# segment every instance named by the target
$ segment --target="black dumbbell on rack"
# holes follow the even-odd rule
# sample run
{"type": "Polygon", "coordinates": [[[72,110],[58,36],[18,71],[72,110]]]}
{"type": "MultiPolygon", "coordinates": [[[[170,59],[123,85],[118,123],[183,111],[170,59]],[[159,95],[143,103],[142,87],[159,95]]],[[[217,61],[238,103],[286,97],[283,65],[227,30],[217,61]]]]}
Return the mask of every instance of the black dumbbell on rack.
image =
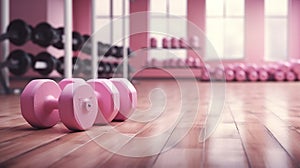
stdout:
{"type": "Polygon", "coordinates": [[[29,53],[27,53],[22,50],[14,50],[9,54],[7,58],[4,62],[0,63],[0,70],[1,70],[6,67],[8,68],[10,73],[16,76],[21,76],[25,74],[32,66],[32,63],[33,55],[29,53]]]}
{"type": "MultiPolygon", "coordinates": [[[[63,76],[64,74],[64,67],[65,69],[64,61],[64,57],[57,58],[47,52],[41,52],[33,58],[33,70],[40,74],[40,75],[47,76],[55,70],[57,70],[57,72],[63,76]]],[[[80,59],[75,56],[72,59],[72,72],[74,75],[78,75],[81,71],[82,64],[80,59]]]]}
{"type": "MultiPolygon", "coordinates": [[[[119,64],[116,62],[113,63],[109,62],[100,61],[98,64],[98,69],[97,69],[99,78],[100,77],[108,77],[115,73],[117,68],[119,64]]],[[[91,73],[92,68],[91,64],[91,60],[89,59],[84,59],[82,62],[83,67],[82,70],[83,74],[88,75],[92,74],[91,73]]]]}
{"type": "Polygon", "coordinates": [[[31,39],[32,29],[32,27],[20,19],[16,19],[16,20],[11,21],[7,28],[6,33],[0,35],[0,42],[7,39],[13,44],[17,46],[19,46],[23,45],[28,41],[31,39]]]}
{"type": "MultiPolygon", "coordinates": [[[[58,28],[56,29],[54,28],[49,24],[45,22],[43,22],[39,24],[33,29],[32,36],[32,42],[42,47],[47,47],[52,45],[57,48],[59,49],[63,49],[64,47],[64,28],[58,28]]],[[[84,42],[84,40],[83,36],[80,35],[80,33],[74,31],[72,34],[72,47],[73,51],[78,51],[81,47],[84,42]]]]}
{"type": "MultiPolygon", "coordinates": [[[[83,63],[81,59],[76,56],[73,56],[72,59],[72,74],[75,75],[76,75],[80,74],[83,70],[82,71],[83,66],[83,63]]],[[[57,60],[57,64],[56,68],[57,72],[61,74],[63,77],[64,73],[64,67],[65,69],[64,61],[64,57],[65,56],[61,57],[57,60]]]]}
{"type": "MultiPolygon", "coordinates": [[[[115,45],[111,46],[111,45],[100,42],[97,42],[97,52],[98,56],[103,56],[107,57],[111,56],[115,58],[123,58],[123,46],[117,46],[115,45]]],[[[81,50],[85,53],[90,55],[91,53],[91,43],[89,35],[84,35],[84,38],[86,42],[81,50]]],[[[129,47],[127,50],[127,53],[129,57],[133,55],[129,47]]]]}

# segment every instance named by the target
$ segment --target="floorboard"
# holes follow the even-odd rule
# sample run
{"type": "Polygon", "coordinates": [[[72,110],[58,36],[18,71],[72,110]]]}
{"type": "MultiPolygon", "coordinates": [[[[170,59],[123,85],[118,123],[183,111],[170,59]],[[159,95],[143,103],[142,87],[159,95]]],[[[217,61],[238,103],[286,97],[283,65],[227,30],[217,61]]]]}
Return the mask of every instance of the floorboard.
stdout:
{"type": "MultiPolygon", "coordinates": [[[[300,97],[300,83],[296,82],[290,83],[286,82],[244,83],[227,83],[225,87],[226,98],[215,104],[211,104],[213,99],[211,84],[186,80],[175,81],[171,80],[140,80],[134,82],[138,93],[138,104],[137,109],[131,118],[125,122],[113,122],[109,125],[97,125],[89,130],[81,132],[71,132],[61,122],[52,128],[40,130],[32,128],[22,117],[20,112],[19,95],[8,96],[0,95],[0,167],[129,167],[133,168],[144,167],[277,167],[300,167],[300,105],[298,101],[300,97]],[[208,113],[212,105],[222,105],[223,102],[224,107],[220,116],[215,113],[208,113]],[[209,127],[215,131],[204,141],[200,138],[207,134],[209,127]],[[216,128],[209,125],[211,121],[217,121],[216,128]],[[209,115],[214,120],[206,120],[209,115]]],[[[221,86],[220,82],[215,84],[221,86]]]]}

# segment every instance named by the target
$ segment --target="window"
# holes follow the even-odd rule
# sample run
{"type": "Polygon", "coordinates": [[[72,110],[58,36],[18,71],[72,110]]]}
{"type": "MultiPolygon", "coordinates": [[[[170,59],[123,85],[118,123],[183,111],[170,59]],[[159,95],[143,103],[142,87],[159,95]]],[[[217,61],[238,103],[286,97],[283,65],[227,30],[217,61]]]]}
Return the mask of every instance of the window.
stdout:
{"type": "Polygon", "coordinates": [[[265,59],[269,61],[274,61],[285,60],[288,58],[287,45],[287,28],[288,20],[287,22],[288,10],[288,0],[265,0],[265,59]]]}
{"type": "MultiPolygon", "coordinates": [[[[213,46],[216,51],[218,55],[221,59],[239,59],[243,58],[244,54],[244,0],[206,0],[206,34],[208,39],[213,46]]],[[[206,59],[209,59],[211,51],[207,51],[211,48],[207,44],[206,51],[206,59]]]]}
{"type": "MultiPolygon", "coordinates": [[[[180,0],[160,0],[159,2],[155,0],[150,0],[150,12],[151,12],[149,20],[150,24],[149,29],[150,33],[149,34],[149,38],[153,37],[157,39],[157,43],[158,47],[162,47],[162,39],[165,37],[169,39],[175,36],[175,38],[186,37],[187,33],[186,19],[187,11],[187,2],[180,0]]],[[[186,50],[182,49],[177,49],[175,50],[151,50],[149,53],[148,59],[154,58],[158,60],[162,60],[172,58],[186,58],[186,50]]]]}
{"type": "MultiPolygon", "coordinates": [[[[98,29],[97,36],[99,41],[110,44],[118,45],[122,45],[122,26],[123,24],[122,19],[117,18],[122,17],[123,7],[123,0],[97,0],[96,3],[96,14],[97,16],[96,21],[96,25],[98,29]],[[115,18],[118,21],[114,21],[115,18]]],[[[125,0],[125,16],[129,14],[129,1],[125,0]]],[[[126,31],[125,31],[128,36],[129,32],[129,22],[127,16],[126,19],[125,25],[126,31]]],[[[129,38],[126,38],[127,42],[125,43],[129,44],[129,38]]]]}

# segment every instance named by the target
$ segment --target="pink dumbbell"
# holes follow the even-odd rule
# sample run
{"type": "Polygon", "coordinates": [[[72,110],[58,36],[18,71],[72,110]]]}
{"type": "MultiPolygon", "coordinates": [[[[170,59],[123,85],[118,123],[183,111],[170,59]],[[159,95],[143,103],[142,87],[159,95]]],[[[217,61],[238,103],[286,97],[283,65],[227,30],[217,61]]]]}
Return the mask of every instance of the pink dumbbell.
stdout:
{"type": "Polygon", "coordinates": [[[194,59],[193,66],[193,67],[197,68],[201,68],[202,65],[201,60],[201,59],[197,57],[194,59]]]}
{"type": "Polygon", "coordinates": [[[180,38],[178,42],[179,43],[179,47],[182,48],[187,48],[187,44],[185,39],[184,38],[180,38]]]}
{"type": "Polygon", "coordinates": [[[234,71],[230,69],[226,69],[225,71],[225,75],[226,81],[233,81],[235,77],[234,71]]]}
{"type": "Polygon", "coordinates": [[[193,67],[194,65],[195,59],[192,57],[188,57],[187,59],[186,57],[185,63],[187,67],[193,67]]]}
{"type": "Polygon", "coordinates": [[[250,81],[254,82],[258,80],[259,77],[257,71],[252,69],[249,69],[248,73],[247,74],[249,81],[250,81]]]}
{"type": "MultiPolygon", "coordinates": [[[[126,120],[132,113],[136,106],[137,98],[136,91],[134,87],[127,79],[121,78],[114,78],[109,80],[107,79],[91,79],[86,82],[91,85],[92,89],[93,88],[98,101],[98,109],[99,109],[97,117],[94,124],[106,124],[114,120],[126,120]],[[124,98],[128,97],[128,99],[124,98]],[[118,114],[121,113],[122,115],[118,114]]],[[[73,82],[70,79],[69,82],[73,82]]],[[[68,80],[65,81],[68,82],[68,80]]]]}
{"type": "Polygon", "coordinates": [[[150,47],[153,48],[157,48],[157,42],[156,38],[150,38],[150,47]]]}
{"type": "Polygon", "coordinates": [[[60,86],[55,82],[51,80],[45,79],[39,80],[33,80],[25,87],[20,99],[21,112],[26,121],[32,126],[36,128],[48,128],[53,126],[60,121],[70,130],[85,130],[89,128],[93,125],[97,115],[98,107],[97,99],[91,86],[86,83],[78,82],[62,86],[64,90],[61,90],[60,86]]]}
{"type": "Polygon", "coordinates": [[[154,58],[153,58],[148,61],[147,62],[147,67],[157,67],[157,65],[158,61],[154,58]]]}
{"type": "Polygon", "coordinates": [[[171,37],[171,48],[179,48],[178,39],[177,39],[173,37],[172,39],[171,37]]]}
{"type": "Polygon", "coordinates": [[[210,65],[206,64],[205,63],[205,67],[204,65],[201,69],[201,80],[204,81],[209,81],[210,79],[210,75],[211,69],[210,65]]]}
{"type": "Polygon", "coordinates": [[[267,67],[268,72],[270,75],[274,75],[278,70],[278,65],[276,64],[271,64],[267,66],[268,68],[267,67]]]}
{"type": "Polygon", "coordinates": [[[277,71],[276,73],[275,71],[274,78],[276,81],[284,81],[285,79],[285,73],[281,71],[277,71]]]}
{"type": "Polygon", "coordinates": [[[95,122],[95,124],[106,124],[112,121],[116,116],[120,108],[120,95],[117,89],[111,81],[107,79],[92,79],[87,81],[87,82],[93,89],[98,101],[98,113],[95,122]]]}
{"type": "Polygon", "coordinates": [[[258,66],[255,64],[249,64],[245,66],[246,70],[246,72],[250,73],[249,72],[257,71],[258,70],[258,66]]]}
{"type": "Polygon", "coordinates": [[[291,65],[291,69],[294,73],[299,74],[300,74],[300,61],[298,60],[296,61],[294,61],[291,65]]]}
{"type": "Polygon", "coordinates": [[[235,79],[240,82],[243,81],[247,80],[246,79],[246,74],[244,70],[239,70],[235,72],[235,79]]]}
{"type": "Polygon", "coordinates": [[[204,81],[209,81],[210,79],[210,75],[208,71],[206,70],[202,70],[201,76],[201,80],[204,81]]]}
{"type": "Polygon", "coordinates": [[[245,71],[246,69],[245,65],[241,63],[234,65],[234,68],[235,72],[240,71],[245,71]]]}
{"type": "Polygon", "coordinates": [[[228,64],[225,66],[224,67],[225,72],[227,70],[233,70],[234,72],[234,65],[230,64],[228,64]]]}
{"type": "Polygon", "coordinates": [[[185,67],[185,61],[183,59],[179,58],[176,60],[176,66],[181,68],[184,67],[185,67]]]}
{"type": "Polygon", "coordinates": [[[296,79],[296,77],[295,73],[291,72],[292,71],[288,71],[285,75],[286,75],[286,80],[289,81],[295,81],[296,79]]]}
{"type": "Polygon", "coordinates": [[[267,81],[269,78],[268,72],[264,69],[260,69],[258,72],[258,77],[260,81],[267,81]]]}
{"type": "Polygon", "coordinates": [[[135,109],[137,104],[137,94],[136,90],[132,84],[131,83],[131,82],[124,78],[111,78],[110,80],[116,87],[119,92],[120,96],[120,108],[117,115],[114,119],[114,120],[119,121],[123,121],[129,118],[135,109]]]}
{"type": "Polygon", "coordinates": [[[278,66],[278,70],[284,72],[282,73],[286,73],[290,71],[291,69],[291,65],[287,62],[282,62],[284,63],[280,63],[278,66]]]}
{"type": "Polygon", "coordinates": [[[176,59],[171,58],[167,60],[167,66],[172,68],[177,67],[176,62],[177,64],[176,59]]]}
{"type": "Polygon", "coordinates": [[[224,80],[225,78],[224,70],[221,68],[219,68],[217,67],[214,72],[214,76],[213,74],[215,80],[224,80]]]}
{"type": "Polygon", "coordinates": [[[170,48],[169,40],[167,38],[163,38],[162,41],[162,47],[165,48],[170,48]]]}

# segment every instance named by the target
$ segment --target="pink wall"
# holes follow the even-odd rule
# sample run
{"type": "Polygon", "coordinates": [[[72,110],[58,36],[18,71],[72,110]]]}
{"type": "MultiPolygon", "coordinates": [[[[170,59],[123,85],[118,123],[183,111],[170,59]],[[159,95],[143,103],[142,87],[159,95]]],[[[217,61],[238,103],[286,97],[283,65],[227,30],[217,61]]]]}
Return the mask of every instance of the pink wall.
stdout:
{"type": "MultiPolygon", "coordinates": [[[[202,46],[206,45],[204,43],[205,36],[204,38],[203,36],[205,32],[205,14],[206,16],[205,7],[205,0],[187,0],[187,18],[188,20],[187,31],[188,29],[187,36],[188,41],[192,36],[196,36],[199,37],[200,41],[200,45],[202,46]]],[[[188,50],[187,56],[190,57],[200,57],[204,55],[204,51],[202,48],[202,50],[195,52],[191,50],[188,50]]]]}
{"type": "Polygon", "coordinates": [[[246,5],[245,12],[245,51],[244,49],[245,55],[245,61],[252,62],[262,62],[264,57],[264,2],[261,0],[245,0],[245,7],[246,5]]]}
{"type": "Polygon", "coordinates": [[[74,31],[77,31],[81,33],[82,34],[91,34],[91,0],[73,0],[73,27],[74,31]]]}
{"type": "Polygon", "coordinates": [[[290,59],[299,58],[300,58],[300,1],[298,0],[290,0],[289,9],[289,17],[288,32],[289,30],[288,39],[288,47],[290,59]]]}
{"type": "Polygon", "coordinates": [[[149,7],[149,0],[133,0],[135,1],[130,1],[130,14],[133,14],[133,15],[130,16],[130,47],[133,51],[137,51],[138,56],[131,59],[130,60],[130,64],[134,66],[137,69],[139,69],[145,64],[146,60],[146,55],[148,55],[144,52],[139,50],[143,47],[147,47],[148,39],[148,32],[147,34],[148,26],[148,14],[143,12],[148,11],[149,7]],[[141,13],[134,15],[137,12],[141,12],[141,13]]]}

